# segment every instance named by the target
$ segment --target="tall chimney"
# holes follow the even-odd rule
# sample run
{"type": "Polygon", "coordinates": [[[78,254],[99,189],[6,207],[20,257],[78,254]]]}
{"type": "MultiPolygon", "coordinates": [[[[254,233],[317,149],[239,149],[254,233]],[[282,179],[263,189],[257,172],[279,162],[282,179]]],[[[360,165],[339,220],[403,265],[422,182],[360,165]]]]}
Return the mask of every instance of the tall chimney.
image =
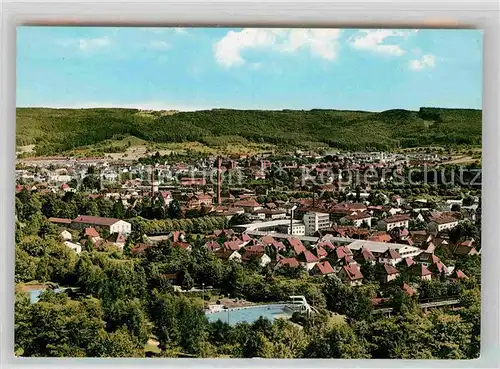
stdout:
{"type": "Polygon", "coordinates": [[[217,158],[217,202],[220,206],[221,202],[221,159],[219,155],[217,158]]]}
{"type": "Polygon", "coordinates": [[[152,166],[151,179],[151,196],[153,199],[154,195],[154,181],[155,177],[154,170],[155,172],[154,166],[152,166]]]}

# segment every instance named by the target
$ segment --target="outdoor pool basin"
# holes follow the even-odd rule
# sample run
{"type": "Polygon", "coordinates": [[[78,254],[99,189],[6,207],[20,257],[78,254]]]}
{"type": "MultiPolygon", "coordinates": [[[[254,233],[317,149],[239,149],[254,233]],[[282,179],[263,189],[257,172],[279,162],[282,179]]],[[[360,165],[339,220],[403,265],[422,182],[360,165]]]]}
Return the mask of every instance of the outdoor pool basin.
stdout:
{"type": "Polygon", "coordinates": [[[291,317],[291,311],[286,309],[285,308],[285,304],[273,304],[271,305],[262,305],[246,307],[225,309],[215,312],[207,312],[206,315],[210,322],[215,322],[218,320],[234,325],[241,322],[253,323],[261,317],[266,318],[272,321],[278,318],[287,318],[291,317]]]}

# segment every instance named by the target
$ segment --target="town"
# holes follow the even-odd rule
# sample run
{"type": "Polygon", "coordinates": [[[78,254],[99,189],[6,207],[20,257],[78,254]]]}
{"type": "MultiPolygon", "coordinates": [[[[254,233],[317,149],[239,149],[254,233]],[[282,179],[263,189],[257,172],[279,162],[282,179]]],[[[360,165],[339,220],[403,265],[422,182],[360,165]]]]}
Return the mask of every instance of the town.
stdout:
{"type": "MultiPolygon", "coordinates": [[[[463,309],[461,293],[475,288],[479,280],[481,247],[480,234],[481,205],[479,165],[471,163],[456,176],[448,154],[431,152],[384,153],[319,153],[298,151],[292,153],[228,156],[152,155],[134,161],[114,160],[110,158],[76,158],[54,157],[18,159],[16,173],[16,235],[17,245],[16,280],[24,291],[29,292],[32,304],[47,287],[46,282],[60,281],[55,291],[71,290],[86,294],[93,293],[92,281],[75,280],[74,272],[61,272],[49,259],[62,250],[46,252],[43,241],[57,243],[76,255],[94,255],[86,262],[104,268],[95,254],[156,265],[148,285],[168,289],[195,299],[202,297],[204,314],[211,322],[222,321],[230,325],[253,322],[269,313],[261,310],[263,306],[283,305],[271,319],[281,317],[301,327],[297,314],[306,311],[319,319],[324,308],[344,319],[362,320],[369,314],[389,316],[400,308],[398,295],[402,293],[424,310],[436,308],[463,309]],[[353,300],[341,303],[324,291],[331,284],[356,300],[364,297],[369,305],[352,311],[353,300]],[[291,298],[298,298],[299,304],[284,303],[291,298]],[[255,316],[240,315],[255,308],[255,316]]],[[[157,333],[155,338],[147,337],[154,347],[165,347],[164,337],[157,333]]],[[[198,351],[184,347],[185,353],[198,351]]]]}

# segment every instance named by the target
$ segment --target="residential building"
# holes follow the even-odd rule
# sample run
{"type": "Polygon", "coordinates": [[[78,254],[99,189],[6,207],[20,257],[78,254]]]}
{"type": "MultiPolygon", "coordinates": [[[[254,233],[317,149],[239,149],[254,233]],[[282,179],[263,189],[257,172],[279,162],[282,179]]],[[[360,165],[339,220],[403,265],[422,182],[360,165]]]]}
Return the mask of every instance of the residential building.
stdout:
{"type": "Polygon", "coordinates": [[[382,267],[383,267],[382,274],[382,283],[387,283],[395,279],[399,276],[399,272],[393,265],[384,263],[382,267]]]}
{"type": "Polygon", "coordinates": [[[345,282],[352,286],[355,286],[362,285],[363,278],[364,278],[359,268],[359,264],[350,264],[342,267],[338,273],[338,277],[345,282]]]}
{"type": "Polygon", "coordinates": [[[328,213],[312,212],[308,212],[303,216],[303,221],[305,225],[305,231],[306,235],[313,235],[319,230],[326,229],[330,227],[330,217],[328,213]]]}
{"type": "Polygon", "coordinates": [[[401,227],[408,228],[409,226],[409,222],[410,218],[409,215],[405,214],[402,214],[398,215],[394,215],[381,220],[378,222],[377,226],[380,230],[387,231],[388,231],[396,227],[401,227]]]}
{"type": "Polygon", "coordinates": [[[428,230],[431,232],[438,232],[438,233],[443,231],[452,229],[458,225],[458,219],[451,217],[434,217],[436,218],[431,218],[430,222],[428,224],[428,230]]]}
{"type": "Polygon", "coordinates": [[[131,233],[131,224],[125,221],[119,219],[99,217],[93,216],[79,216],[71,221],[71,227],[74,229],[83,229],[87,227],[93,227],[107,230],[109,234],[116,233],[121,233],[127,235],[131,233]]]}
{"type": "Polygon", "coordinates": [[[322,261],[318,263],[310,270],[310,274],[316,276],[325,276],[329,275],[334,274],[334,270],[328,261],[322,261]]]}

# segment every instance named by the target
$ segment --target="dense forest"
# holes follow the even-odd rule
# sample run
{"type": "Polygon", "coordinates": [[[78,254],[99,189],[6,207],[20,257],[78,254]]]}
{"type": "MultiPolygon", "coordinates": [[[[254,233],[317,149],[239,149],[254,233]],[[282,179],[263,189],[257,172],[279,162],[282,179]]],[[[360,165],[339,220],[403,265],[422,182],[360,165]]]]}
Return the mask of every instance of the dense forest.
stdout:
{"type": "Polygon", "coordinates": [[[482,121],[481,110],[459,109],[422,108],[418,111],[398,110],[375,112],[328,110],[293,110],[271,111],[218,109],[192,112],[181,112],[143,111],[132,109],[73,109],[17,108],[17,145],[36,144],[38,154],[55,154],[83,146],[97,144],[110,139],[118,140],[128,136],[150,142],[161,143],[197,141],[210,146],[221,146],[233,143],[243,144],[247,142],[276,144],[280,146],[299,147],[306,142],[320,142],[339,149],[356,150],[384,150],[431,145],[479,145],[481,141],[482,121]]]}

